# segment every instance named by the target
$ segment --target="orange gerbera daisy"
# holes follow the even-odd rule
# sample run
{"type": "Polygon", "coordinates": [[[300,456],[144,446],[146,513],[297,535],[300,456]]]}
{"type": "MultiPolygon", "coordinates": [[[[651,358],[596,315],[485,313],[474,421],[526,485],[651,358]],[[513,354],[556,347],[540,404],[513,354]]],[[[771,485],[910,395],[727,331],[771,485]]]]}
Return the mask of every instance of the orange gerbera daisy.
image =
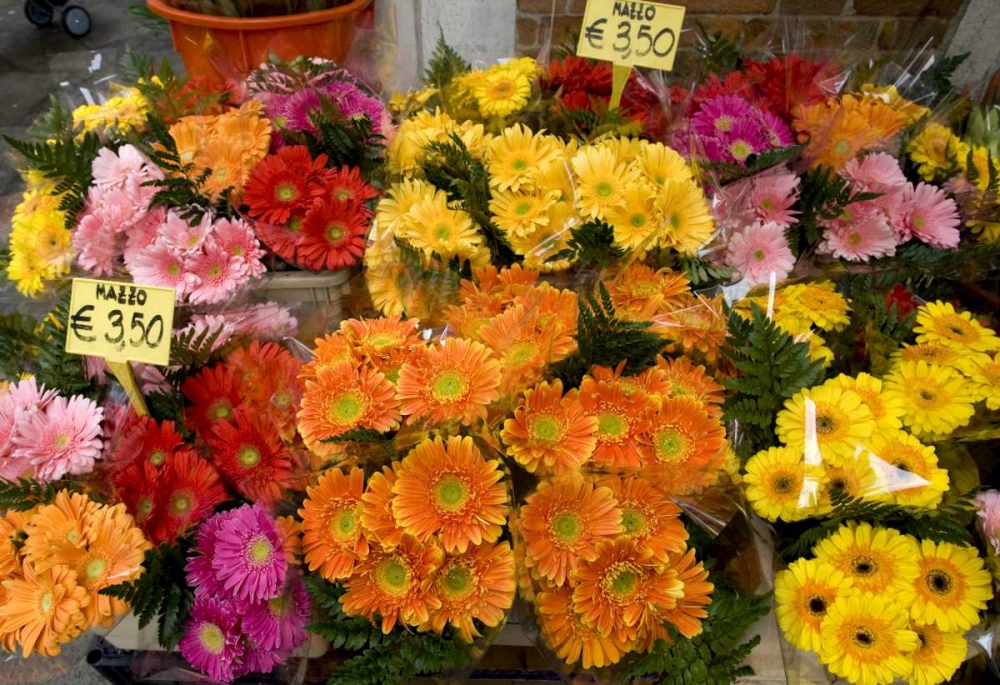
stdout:
{"type": "Polygon", "coordinates": [[[704,405],[693,399],[685,397],[664,399],[659,408],[649,410],[646,423],[646,430],[639,435],[639,453],[644,466],[663,467],[661,486],[671,493],[683,493],[700,481],[703,470],[721,461],[725,444],[725,431],[721,422],[709,414],[704,405]]]}
{"type": "Polygon", "coordinates": [[[627,397],[636,394],[650,396],[657,400],[671,396],[671,386],[667,381],[666,373],[655,367],[651,367],[644,370],[638,375],[628,376],[623,375],[626,362],[621,362],[616,369],[600,366],[593,366],[589,373],[596,381],[608,383],[620,388],[627,397]]]}
{"type": "Polygon", "coordinates": [[[305,439],[319,441],[335,437],[356,429],[370,429],[385,433],[398,427],[401,417],[393,386],[381,372],[367,366],[359,366],[346,361],[317,369],[315,379],[306,381],[306,387],[298,417],[300,432],[305,439]]]}
{"type": "Polygon", "coordinates": [[[181,165],[185,165],[193,163],[196,155],[203,142],[207,137],[210,127],[211,117],[203,116],[189,116],[179,120],[171,126],[168,132],[174,142],[181,165]]]}
{"type": "Polygon", "coordinates": [[[89,522],[100,506],[84,494],[61,490],[56,496],[52,504],[39,507],[27,524],[25,531],[27,535],[22,552],[39,573],[57,565],[74,565],[82,558],[88,546],[96,540],[98,532],[89,522]]]}
{"type": "Polygon", "coordinates": [[[428,347],[402,366],[396,390],[401,412],[414,418],[424,418],[436,423],[457,419],[467,426],[479,418],[485,418],[487,405],[499,397],[498,387],[501,381],[501,365],[483,344],[459,338],[449,338],[444,344],[428,347]]]}
{"type": "Polygon", "coordinates": [[[352,346],[343,331],[337,331],[314,341],[313,357],[311,361],[303,365],[299,377],[304,380],[315,378],[317,369],[343,362],[348,362],[356,365],[359,360],[352,346]]]}
{"type": "Polygon", "coordinates": [[[251,168],[266,157],[270,147],[272,127],[269,120],[260,116],[259,113],[241,106],[238,110],[231,110],[217,118],[213,127],[215,135],[221,137],[227,144],[239,149],[246,160],[246,164],[251,168]]]}
{"type": "Polygon", "coordinates": [[[399,526],[422,541],[439,533],[445,552],[465,552],[469,546],[495,542],[500,536],[507,514],[507,493],[499,460],[487,461],[470,437],[450,436],[445,443],[440,437],[419,443],[401,462],[393,488],[392,512],[399,526]]]}
{"type": "Polygon", "coordinates": [[[300,565],[300,559],[303,553],[302,546],[302,527],[299,521],[293,516],[277,516],[275,520],[276,527],[280,538],[282,542],[282,547],[286,560],[289,565],[300,565]]]}
{"type": "Polygon", "coordinates": [[[376,614],[381,616],[382,633],[389,633],[398,621],[415,627],[430,621],[430,610],[441,608],[441,602],[432,591],[436,571],[445,559],[440,547],[432,539],[424,545],[411,535],[404,535],[398,547],[390,551],[374,548],[365,560],[359,564],[355,572],[346,582],[346,591],[341,598],[343,609],[349,615],[361,615],[373,622],[376,614]]]}
{"type": "Polygon", "coordinates": [[[670,554],[669,563],[683,584],[683,597],[678,598],[676,607],[662,612],[659,617],[673,624],[684,637],[691,638],[702,632],[702,620],[708,616],[705,607],[710,604],[714,585],[706,580],[709,574],[701,562],[696,562],[694,549],[689,549],[686,553],[670,554]]]}
{"type": "Polygon", "coordinates": [[[597,421],[596,436],[597,444],[592,458],[595,464],[619,467],[638,467],[642,463],[638,448],[638,438],[647,428],[647,410],[655,405],[655,400],[646,394],[634,392],[628,395],[615,384],[586,377],[582,381],[579,393],[579,400],[585,412],[597,421]]]}
{"type": "MultiPolygon", "coordinates": [[[[704,366],[693,364],[687,357],[667,358],[660,356],[657,359],[657,367],[662,370],[671,386],[670,395],[676,397],[691,397],[710,407],[722,406],[724,397],[724,387],[708,375],[704,366]]],[[[710,413],[715,413],[710,408],[710,413]]]]}
{"type": "MultiPolygon", "coordinates": [[[[515,263],[509,267],[499,270],[496,274],[496,282],[502,290],[503,294],[509,297],[523,296],[538,282],[539,272],[515,263]]],[[[484,271],[478,271],[481,285],[483,280],[482,275],[484,271]]]]}
{"type": "Polygon", "coordinates": [[[659,312],[671,309],[678,304],[678,296],[689,291],[689,281],[683,274],[664,269],[655,271],[638,260],[622,270],[607,286],[617,314],[620,318],[632,321],[649,321],[659,312]]]}
{"type": "Polygon", "coordinates": [[[702,361],[711,366],[717,363],[727,335],[727,317],[724,311],[722,297],[708,297],[683,294],[678,297],[677,308],[654,317],[652,329],[672,341],[665,350],[678,356],[683,355],[702,361]]]}
{"type": "Polygon", "coordinates": [[[480,332],[494,317],[502,313],[507,303],[503,301],[500,295],[481,293],[475,293],[463,299],[462,306],[449,305],[444,311],[444,321],[455,335],[472,340],[481,341],[480,332]]]}
{"type": "Polygon", "coordinates": [[[519,523],[521,533],[527,545],[526,562],[540,577],[557,585],[563,585],[579,563],[597,559],[596,545],[603,540],[622,534],[622,512],[609,488],[595,485],[576,478],[570,477],[542,482],[520,510],[519,523]]]}
{"type": "Polygon", "coordinates": [[[685,549],[688,533],[680,519],[681,509],[662,491],[645,478],[627,477],[610,477],[599,484],[611,489],[622,512],[622,524],[624,535],[633,540],[638,547],[648,551],[656,562],[665,563],[670,553],[679,553],[685,549]]]}
{"type": "MultiPolygon", "coordinates": [[[[123,503],[112,507],[102,506],[87,517],[87,527],[95,532],[95,538],[82,555],[71,561],[67,560],[67,565],[76,571],[78,583],[87,590],[91,600],[83,610],[89,624],[94,625],[124,614],[130,609],[126,603],[118,599],[99,594],[105,588],[118,584],[135,581],[143,572],[142,566],[145,550],[152,548],[140,529],[136,527],[133,517],[128,514],[123,503]]],[[[57,558],[53,559],[58,563],[63,563],[57,558]]]]}
{"type": "Polygon", "coordinates": [[[9,510],[0,515],[0,578],[6,577],[15,572],[21,566],[21,544],[24,540],[27,522],[37,509],[33,509],[26,512],[18,512],[9,510]]]}
{"type": "Polygon", "coordinates": [[[88,626],[83,611],[89,601],[87,590],[77,583],[76,573],[65,566],[59,566],[43,571],[37,571],[29,561],[23,565],[24,576],[4,581],[8,601],[0,609],[0,619],[5,633],[16,633],[16,641],[26,658],[36,652],[46,656],[57,656],[61,650],[61,645],[77,637],[88,626]]]}
{"type": "Polygon", "coordinates": [[[597,418],[585,414],[576,393],[562,397],[562,381],[558,379],[551,383],[544,382],[525,392],[514,412],[514,417],[505,421],[501,437],[510,455],[530,472],[542,471],[548,472],[574,469],[584,464],[590,457],[596,446],[595,432],[597,427],[597,418]]]}
{"type": "Polygon", "coordinates": [[[375,366],[392,383],[397,382],[400,368],[416,350],[424,346],[417,323],[412,320],[405,320],[397,316],[369,320],[361,319],[350,319],[342,322],[341,328],[347,341],[359,357],[375,366]]]}
{"type": "Polygon", "coordinates": [[[331,581],[350,577],[357,562],[369,554],[369,545],[362,527],[361,516],[365,506],[362,500],[364,488],[364,473],[356,467],[346,474],[336,467],[323,475],[315,486],[309,487],[302,508],[298,512],[302,522],[303,537],[302,544],[304,555],[311,571],[319,570],[323,577],[331,581]]]}
{"type": "Polygon", "coordinates": [[[203,143],[195,156],[193,175],[196,179],[207,170],[211,172],[201,185],[201,191],[214,200],[222,199],[223,194],[229,194],[237,199],[242,193],[243,186],[255,164],[254,160],[244,159],[241,148],[222,138],[214,137],[203,143]]]}
{"type": "Polygon", "coordinates": [[[382,471],[374,473],[370,478],[362,498],[365,505],[362,511],[361,518],[362,527],[367,537],[372,541],[377,541],[384,549],[392,549],[398,546],[404,532],[398,525],[392,512],[393,486],[398,478],[394,463],[383,467],[382,471]]]}
{"type": "Polygon", "coordinates": [[[557,289],[545,283],[530,288],[522,295],[517,296],[515,302],[523,305],[526,311],[538,313],[537,325],[551,335],[549,354],[551,362],[558,362],[576,352],[578,346],[576,342],[579,306],[576,293],[570,290],[557,289]]]}
{"type": "Polygon", "coordinates": [[[541,592],[537,597],[535,604],[540,623],[542,637],[567,664],[581,663],[584,669],[599,668],[616,664],[631,648],[631,641],[621,640],[613,633],[607,636],[601,636],[594,628],[583,622],[574,607],[572,599],[573,589],[569,586],[562,586],[549,591],[541,592]]]}
{"type": "Polygon", "coordinates": [[[553,362],[552,353],[553,331],[540,325],[540,314],[536,311],[527,309],[521,304],[516,304],[494,318],[480,329],[479,337],[501,363],[504,395],[512,395],[541,380],[544,370],[553,362]]]}
{"type": "Polygon", "coordinates": [[[510,545],[506,542],[496,545],[481,545],[470,550],[466,553],[446,556],[436,575],[432,590],[442,605],[430,611],[429,621],[421,629],[431,629],[440,635],[443,631],[446,623],[450,623],[465,641],[472,642],[474,637],[481,637],[472,620],[476,620],[489,628],[499,625],[508,609],[512,606],[517,585],[514,558],[510,545]]]}
{"type": "Polygon", "coordinates": [[[261,342],[255,339],[247,346],[236,349],[226,358],[226,366],[233,372],[242,396],[256,403],[265,403],[270,399],[271,379],[275,364],[294,358],[285,350],[273,342],[261,342]]]}
{"type": "Polygon", "coordinates": [[[607,636],[613,633],[621,640],[635,641],[639,627],[661,612],[675,608],[679,599],[684,596],[683,585],[675,569],[658,565],[646,551],[641,549],[630,539],[622,537],[612,541],[603,541],[597,544],[597,559],[582,562],[572,575],[574,583],[573,604],[584,622],[595,628],[600,635],[607,636]]]}

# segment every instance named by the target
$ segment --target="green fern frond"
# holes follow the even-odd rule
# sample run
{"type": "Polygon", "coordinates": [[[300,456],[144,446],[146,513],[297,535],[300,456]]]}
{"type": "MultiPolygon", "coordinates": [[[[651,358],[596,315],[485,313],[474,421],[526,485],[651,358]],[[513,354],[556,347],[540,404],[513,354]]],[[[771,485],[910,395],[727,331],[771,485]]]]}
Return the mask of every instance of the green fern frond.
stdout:
{"type": "Polygon", "coordinates": [[[428,63],[428,67],[424,74],[423,80],[426,85],[438,88],[442,88],[449,84],[455,77],[471,70],[471,64],[465,60],[452,48],[445,41],[443,30],[439,24],[439,37],[436,43],[434,51],[428,63]]]}

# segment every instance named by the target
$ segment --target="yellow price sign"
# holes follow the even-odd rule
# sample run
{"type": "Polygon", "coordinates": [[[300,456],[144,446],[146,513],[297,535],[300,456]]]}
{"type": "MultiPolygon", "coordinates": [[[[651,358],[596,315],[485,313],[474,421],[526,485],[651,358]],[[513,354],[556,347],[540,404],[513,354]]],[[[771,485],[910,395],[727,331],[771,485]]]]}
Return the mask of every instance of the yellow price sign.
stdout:
{"type": "Polygon", "coordinates": [[[69,353],[104,357],[110,361],[134,361],[163,366],[169,365],[170,347],[176,293],[170,288],[78,278],[73,280],[68,322],[66,349],[69,353]]]}
{"type": "Polygon", "coordinates": [[[685,12],[684,7],[653,2],[640,2],[616,0],[588,0],[577,50],[579,56],[611,62],[619,66],[648,68],[669,71],[673,66],[685,12]]]}

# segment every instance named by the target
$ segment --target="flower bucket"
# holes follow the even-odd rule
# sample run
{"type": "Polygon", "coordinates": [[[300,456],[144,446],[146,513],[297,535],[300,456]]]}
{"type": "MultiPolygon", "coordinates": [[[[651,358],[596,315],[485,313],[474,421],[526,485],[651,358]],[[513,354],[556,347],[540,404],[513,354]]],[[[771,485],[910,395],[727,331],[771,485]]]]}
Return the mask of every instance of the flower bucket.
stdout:
{"type": "Polygon", "coordinates": [[[175,49],[180,53],[189,75],[205,77],[218,82],[241,80],[271,55],[283,60],[290,60],[300,55],[325,58],[341,62],[346,58],[358,28],[371,27],[374,17],[373,0],[354,0],[342,6],[326,10],[283,16],[260,18],[234,18],[200,14],[170,7],[164,0],[147,0],[150,10],[169,21],[175,49]]]}

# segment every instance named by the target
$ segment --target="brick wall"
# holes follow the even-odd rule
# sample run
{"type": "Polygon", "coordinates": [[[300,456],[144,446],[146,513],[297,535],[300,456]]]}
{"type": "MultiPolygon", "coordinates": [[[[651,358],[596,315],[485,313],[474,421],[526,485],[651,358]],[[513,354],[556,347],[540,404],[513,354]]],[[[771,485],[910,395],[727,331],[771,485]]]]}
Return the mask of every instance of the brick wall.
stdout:
{"type": "MultiPolygon", "coordinates": [[[[909,50],[928,41],[937,46],[945,39],[951,23],[961,11],[963,0],[686,0],[673,0],[687,7],[684,29],[693,29],[696,18],[712,29],[743,40],[749,46],[766,44],[784,32],[789,18],[794,21],[796,35],[807,37],[808,42],[819,50],[838,50],[847,44],[865,53],[909,50]]],[[[517,47],[520,54],[535,55],[547,40],[552,21],[552,43],[563,42],[580,31],[586,0],[518,0],[517,47]]],[[[695,59],[695,30],[685,30],[681,35],[677,69],[695,59]]]]}

